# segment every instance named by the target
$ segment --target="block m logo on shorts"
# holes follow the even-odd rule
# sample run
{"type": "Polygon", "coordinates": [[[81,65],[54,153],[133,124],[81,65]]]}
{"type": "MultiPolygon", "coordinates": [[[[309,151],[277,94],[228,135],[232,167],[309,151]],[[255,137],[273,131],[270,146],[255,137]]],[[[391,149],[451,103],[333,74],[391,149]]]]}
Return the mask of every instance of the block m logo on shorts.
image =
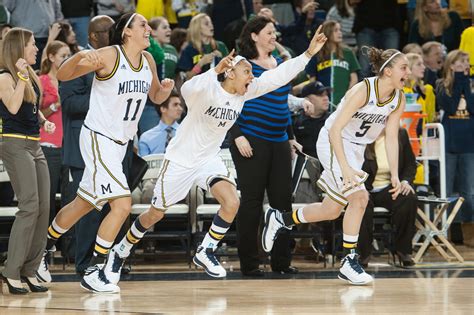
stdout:
{"type": "Polygon", "coordinates": [[[112,193],[112,192],[110,184],[111,183],[107,184],[107,186],[101,185],[102,193],[103,194],[107,193],[105,192],[111,193],[112,193]]]}

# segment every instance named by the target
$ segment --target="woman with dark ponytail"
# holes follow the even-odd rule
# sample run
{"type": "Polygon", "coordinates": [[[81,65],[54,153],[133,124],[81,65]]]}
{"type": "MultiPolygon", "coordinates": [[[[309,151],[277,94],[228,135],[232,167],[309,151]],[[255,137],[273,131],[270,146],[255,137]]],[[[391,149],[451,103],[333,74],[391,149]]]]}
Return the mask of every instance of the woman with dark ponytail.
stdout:
{"type": "Polygon", "coordinates": [[[107,259],[107,264],[103,266],[115,238],[131,210],[130,190],[122,168],[122,161],[126,152],[127,144],[137,132],[138,124],[147,96],[155,103],[162,103],[169,95],[174,85],[174,80],[167,79],[160,82],[157,76],[156,65],[151,55],[144,50],[150,45],[149,37],[151,29],[144,17],[135,13],[124,14],[112,27],[110,46],[95,50],[81,50],[62,64],[57,73],[58,80],[65,81],[71,80],[91,72],[95,72],[90,97],[90,106],[80,134],[80,147],[85,165],[84,173],[75,199],[63,208],[54,219],[48,230],[47,250],[52,251],[56,241],[82,217],[94,209],[101,210],[105,203],[109,202],[111,209],[99,227],[91,265],[86,271],[81,283],[82,288],[93,292],[112,293],[120,292],[117,282],[108,275],[112,267],[121,267],[120,258],[112,251],[112,256],[107,259]]]}
{"type": "Polygon", "coordinates": [[[289,229],[295,224],[316,222],[336,219],[346,207],[343,223],[343,244],[345,256],[342,261],[339,275],[339,279],[358,285],[373,282],[373,277],[365,272],[360,265],[356,251],[360,226],[369,197],[364,183],[368,176],[362,169],[366,145],[375,141],[384,129],[386,136],[385,145],[390,175],[385,184],[393,186],[389,191],[395,201],[404,186],[400,183],[398,171],[398,139],[399,121],[405,107],[405,99],[402,89],[410,73],[407,57],[395,49],[383,50],[367,47],[367,54],[377,76],[365,79],[350,89],[342,99],[335,112],[330,115],[320,133],[316,146],[319,158],[324,170],[317,184],[327,195],[321,203],[314,203],[292,212],[283,212],[273,209],[266,210],[265,219],[266,224],[262,236],[263,249],[268,252],[272,249],[274,239],[281,229],[289,229]]]}

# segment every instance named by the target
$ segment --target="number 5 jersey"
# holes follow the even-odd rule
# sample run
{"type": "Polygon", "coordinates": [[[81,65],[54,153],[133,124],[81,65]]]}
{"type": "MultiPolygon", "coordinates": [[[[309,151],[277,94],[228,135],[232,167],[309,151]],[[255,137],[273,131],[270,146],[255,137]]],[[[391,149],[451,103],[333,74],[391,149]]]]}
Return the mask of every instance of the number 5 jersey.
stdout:
{"type": "MultiPolygon", "coordinates": [[[[342,129],[342,138],[350,142],[360,144],[366,144],[373,143],[384,129],[389,115],[399,107],[401,102],[402,90],[395,90],[388,100],[384,102],[379,102],[378,81],[378,77],[371,77],[364,79],[367,91],[367,95],[365,105],[358,109],[346,126],[342,129]]],[[[341,101],[337,109],[325,122],[325,129],[330,130],[337,116],[342,109],[346,100],[346,95],[341,101]]]]}

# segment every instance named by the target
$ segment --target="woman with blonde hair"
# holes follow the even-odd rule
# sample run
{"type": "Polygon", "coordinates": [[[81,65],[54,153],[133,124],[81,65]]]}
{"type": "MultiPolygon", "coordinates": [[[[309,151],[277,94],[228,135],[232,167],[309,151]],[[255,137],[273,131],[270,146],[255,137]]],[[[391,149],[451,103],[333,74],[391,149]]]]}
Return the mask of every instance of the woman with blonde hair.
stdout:
{"type": "Polygon", "coordinates": [[[343,37],[340,23],[332,20],[326,20],[322,26],[322,31],[328,39],[327,43],[321,50],[308,64],[305,70],[309,77],[313,80],[315,79],[321,82],[324,86],[328,86],[332,87],[330,99],[333,104],[338,104],[348,89],[355,85],[358,81],[357,71],[361,68],[353,51],[343,43],[343,37]]]}
{"type": "Polygon", "coordinates": [[[40,144],[47,160],[51,184],[50,195],[50,219],[52,220],[55,214],[55,193],[61,191],[61,179],[68,178],[68,169],[62,167],[62,149],[63,131],[61,103],[59,98],[57,72],[61,63],[71,55],[71,51],[67,43],[57,40],[55,40],[47,44],[45,51],[45,59],[42,61],[39,79],[41,83],[42,95],[40,110],[47,119],[55,123],[56,127],[55,133],[51,135],[43,131],[40,132],[40,144]]]}
{"type": "Polygon", "coordinates": [[[47,121],[42,113],[38,110],[39,102],[41,96],[39,79],[31,66],[36,63],[38,50],[32,31],[20,28],[12,28],[3,39],[0,78],[0,117],[2,124],[0,131],[0,159],[2,159],[18,199],[18,210],[10,234],[7,260],[0,276],[0,282],[5,282],[11,294],[25,294],[29,291],[22,287],[21,280],[25,281],[32,292],[46,292],[47,288],[39,285],[35,275],[41,261],[46,244],[49,208],[49,175],[46,160],[39,144],[40,126],[44,126],[46,132],[50,133],[54,132],[55,127],[54,123],[47,121]]]}
{"type": "Polygon", "coordinates": [[[436,100],[433,86],[429,84],[425,84],[423,80],[426,67],[424,64],[422,56],[418,54],[414,53],[407,53],[406,56],[408,60],[408,64],[411,71],[409,78],[405,83],[404,90],[405,94],[417,94],[416,102],[422,106],[422,113],[428,115],[423,118],[423,127],[425,123],[434,122],[436,117],[436,100]]]}
{"type": "Polygon", "coordinates": [[[222,42],[214,39],[214,27],[211,19],[207,14],[201,13],[192,18],[187,32],[188,45],[183,51],[178,62],[178,70],[186,72],[186,78],[189,79],[196,75],[206,71],[210,68],[218,64],[221,58],[229,53],[226,45],[222,42]]]}
{"type": "Polygon", "coordinates": [[[410,28],[408,40],[409,43],[417,43],[421,45],[429,41],[436,41],[441,43],[450,51],[459,47],[461,34],[464,28],[462,21],[458,13],[454,11],[447,11],[441,8],[440,0],[418,0],[416,6],[415,15],[415,19],[410,28]]]}
{"type": "Polygon", "coordinates": [[[453,50],[447,56],[443,70],[443,78],[438,81],[437,92],[437,102],[443,112],[441,122],[445,131],[446,165],[446,190],[447,196],[453,196],[455,183],[459,194],[464,197],[465,201],[455,221],[463,221],[462,228],[463,236],[465,245],[474,246],[474,199],[474,186],[472,182],[474,175],[474,95],[471,90],[469,75],[469,56],[466,52],[459,50],[453,50]]]}

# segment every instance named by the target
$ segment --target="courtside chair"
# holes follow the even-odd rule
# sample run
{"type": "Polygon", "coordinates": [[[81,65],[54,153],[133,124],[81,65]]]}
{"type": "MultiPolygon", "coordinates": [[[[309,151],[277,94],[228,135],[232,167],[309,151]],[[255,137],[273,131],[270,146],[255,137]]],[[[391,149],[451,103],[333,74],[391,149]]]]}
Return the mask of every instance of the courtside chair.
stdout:
{"type": "MultiPolygon", "coordinates": [[[[167,209],[165,217],[159,222],[155,224],[154,231],[150,231],[145,234],[143,240],[179,240],[185,252],[187,261],[189,266],[191,265],[191,225],[189,201],[190,197],[189,196],[182,202],[174,205],[167,209]]],[[[148,164],[148,169],[143,177],[142,181],[157,179],[164,160],[164,154],[154,154],[143,157],[143,158],[148,164]]],[[[131,222],[150,207],[150,203],[144,204],[133,204],[131,212],[131,222]]]]}

